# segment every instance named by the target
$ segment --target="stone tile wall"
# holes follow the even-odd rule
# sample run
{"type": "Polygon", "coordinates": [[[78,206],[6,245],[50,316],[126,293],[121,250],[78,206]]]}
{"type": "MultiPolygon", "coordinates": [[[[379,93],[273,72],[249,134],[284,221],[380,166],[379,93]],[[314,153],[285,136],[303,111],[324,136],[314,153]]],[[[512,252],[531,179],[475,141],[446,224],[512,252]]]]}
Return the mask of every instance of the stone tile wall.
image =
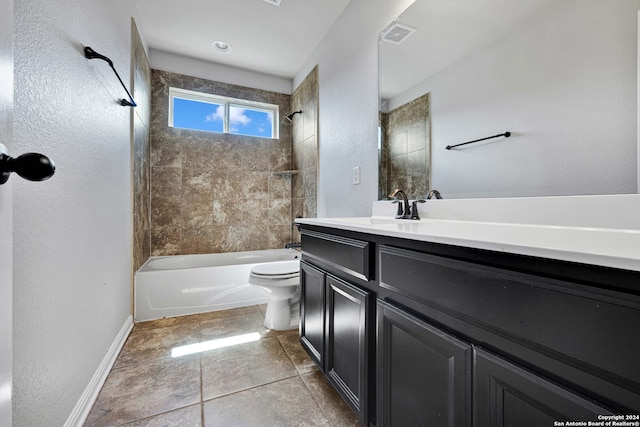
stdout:
{"type": "Polygon", "coordinates": [[[291,180],[285,176],[276,176],[273,172],[291,170],[291,125],[284,116],[291,111],[291,96],[272,92],[226,84],[152,69],[151,157],[151,254],[159,255],[226,252],[280,248],[291,239],[291,180]],[[279,140],[172,128],[168,127],[168,87],[174,87],[231,97],[280,105],[279,140]]]}
{"type": "Polygon", "coordinates": [[[379,190],[379,199],[385,199],[388,194],[397,188],[403,189],[411,198],[418,198],[425,197],[430,188],[430,123],[429,94],[426,94],[388,113],[382,113],[380,122],[382,130],[383,143],[380,155],[379,190]]]}
{"type": "Polygon", "coordinates": [[[150,169],[149,165],[150,149],[149,138],[151,79],[151,73],[145,51],[134,20],[132,18],[132,45],[133,81],[131,89],[132,95],[138,107],[131,108],[132,113],[133,141],[132,155],[133,173],[133,269],[134,273],[151,255],[150,206],[150,169]]]}
{"type": "MultiPolygon", "coordinates": [[[[293,169],[298,171],[298,174],[292,176],[292,217],[317,217],[318,142],[318,67],[316,66],[299,86],[293,91],[291,112],[301,110],[303,114],[297,114],[293,119],[292,143],[293,147],[293,169]]],[[[294,228],[293,239],[298,242],[300,241],[299,233],[294,228]]]]}

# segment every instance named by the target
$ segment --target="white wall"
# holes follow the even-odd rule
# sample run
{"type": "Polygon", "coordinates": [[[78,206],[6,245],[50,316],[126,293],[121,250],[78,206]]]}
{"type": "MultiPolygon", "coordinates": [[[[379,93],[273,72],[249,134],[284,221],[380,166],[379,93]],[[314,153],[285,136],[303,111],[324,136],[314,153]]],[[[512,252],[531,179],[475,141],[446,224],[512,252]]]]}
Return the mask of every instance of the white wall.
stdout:
{"type": "Polygon", "coordinates": [[[236,85],[280,93],[287,94],[292,94],[292,83],[291,79],[284,78],[251,71],[205,61],[155,49],[150,49],[149,56],[150,68],[165,71],[236,85]]]}
{"type": "Polygon", "coordinates": [[[104,61],[84,59],[83,45],[87,45],[112,59],[124,82],[130,82],[130,16],[128,2],[99,0],[15,0],[15,153],[42,152],[54,160],[58,171],[48,182],[35,183],[11,176],[14,186],[14,426],[50,426],[64,423],[129,315],[130,299],[132,225],[130,143],[130,109],[117,104],[118,99],[126,95],[108,65],[104,61]]]}
{"type": "Polygon", "coordinates": [[[638,180],[637,115],[637,23],[640,0],[563,0],[549,3],[536,18],[522,26],[515,32],[429,78],[402,96],[406,101],[426,92],[431,92],[432,149],[432,183],[446,198],[635,193],[638,180]],[[463,150],[445,150],[446,146],[501,133],[511,130],[512,138],[473,145],[463,150]]]}
{"type": "Polygon", "coordinates": [[[319,74],[319,160],[318,183],[318,217],[371,215],[371,202],[377,199],[378,173],[377,142],[378,110],[378,34],[413,1],[407,0],[390,2],[382,0],[352,0],[349,4],[301,70],[294,79],[294,87],[298,86],[317,63],[319,74]],[[361,167],[361,185],[352,185],[352,169],[357,166],[361,167]]]}
{"type": "MultiPolygon", "coordinates": [[[[0,186],[0,425],[12,426],[12,276],[13,249],[12,244],[12,195],[13,183],[9,181],[0,186]]],[[[2,78],[0,82],[0,142],[9,154],[13,154],[13,46],[13,0],[0,0],[0,7],[3,12],[0,16],[0,74],[2,78]]]]}

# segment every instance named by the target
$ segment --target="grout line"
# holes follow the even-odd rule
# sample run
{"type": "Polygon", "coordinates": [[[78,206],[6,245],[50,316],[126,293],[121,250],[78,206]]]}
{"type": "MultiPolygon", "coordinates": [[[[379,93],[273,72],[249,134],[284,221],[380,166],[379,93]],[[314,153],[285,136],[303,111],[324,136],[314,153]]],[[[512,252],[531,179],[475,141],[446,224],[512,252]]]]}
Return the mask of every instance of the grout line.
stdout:
{"type": "Polygon", "coordinates": [[[302,375],[300,375],[302,381],[305,388],[307,389],[313,400],[316,404],[327,421],[332,427],[333,425],[332,421],[331,420],[316,397],[316,396],[307,383],[302,377],[302,375]]]}
{"type": "MultiPolygon", "coordinates": [[[[201,368],[201,383],[200,381],[201,389],[202,415],[202,426],[204,426],[204,403],[210,401],[240,393],[254,389],[272,384],[299,376],[299,372],[295,364],[281,342],[278,338],[278,331],[268,330],[272,332],[272,335],[261,336],[260,340],[266,340],[272,338],[278,343],[282,350],[289,360],[293,367],[295,372],[293,375],[284,377],[262,384],[257,385],[247,388],[223,394],[210,399],[204,400],[204,390],[202,368],[202,357],[200,358],[201,368]]],[[[264,314],[258,305],[254,305],[257,311],[264,317],[264,314]]],[[[227,318],[232,318],[235,316],[228,316],[227,318]]]]}
{"type": "MultiPolygon", "coordinates": [[[[276,338],[280,347],[294,368],[292,374],[261,384],[240,390],[224,394],[205,401],[204,396],[204,388],[203,359],[202,354],[198,355],[199,359],[199,385],[200,395],[199,402],[157,413],[144,418],[129,421],[119,426],[123,426],[128,423],[151,419],[172,412],[200,404],[200,420],[202,427],[204,427],[205,419],[204,403],[210,401],[265,386],[292,379],[297,377],[300,379],[325,418],[329,420],[322,408],[302,377],[311,372],[301,372],[282,342],[280,336],[286,337],[289,334],[294,334],[290,331],[284,331],[280,334],[279,331],[272,331],[272,335],[260,337],[261,339],[272,338],[276,338]]],[[[197,321],[197,333],[200,341],[202,338],[202,329],[203,313],[192,315],[195,319],[190,319],[188,322],[148,329],[144,329],[139,332],[149,331],[187,324],[191,322],[197,321]]],[[[131,367],[138,365],[156,363],[161,364],[172,358],[166,356],[125,364],[116,368],[112,368],[110,372],[131,367]]],[[[264,316],[259,305],[254,305],[256,311],[264,316]]],[[[222,317],[220,319],[234,319],[234,315],[222,317]]]]}
{"type": "MultiPolygon", "coordinates": [[[[298,376],[303,385],[308,392],[312,399],[315,403],[320,411],[331,426],[333,425],[329,416],[325,412],[316,397],[314,393],[310,388],[307,383],[304,379],[302,373],[292,359],[290,355],[287,351],[282,344],[281,340],[278,340],[285,353],[295,368],[298,376]]],[[[306,375],[312,372],[305,372],[306,375]]]]}
{"type": "Polygon", "coordinates": [[[253,386],[240,390],[229,392],[203,401],[203,403],[209,402],[215,400],[226,397],[245,392],[251,390],[266,386],[277,383],[282,381],[289,380],[298,376],[298,373],[293,375],[289,376],[270,381],[266,383],[253,386]]]}
{"type": "Polygon", "coordinates": [[[133,420],[126,421],[120,424],[114,425],[111,427],[121,427],[125,426],[142,421],[148,420],[173,412],[194,406],[202,404],[198,403],[194,403],[188,405],[168,410],[151,415],[141,418],[133,420]]]}

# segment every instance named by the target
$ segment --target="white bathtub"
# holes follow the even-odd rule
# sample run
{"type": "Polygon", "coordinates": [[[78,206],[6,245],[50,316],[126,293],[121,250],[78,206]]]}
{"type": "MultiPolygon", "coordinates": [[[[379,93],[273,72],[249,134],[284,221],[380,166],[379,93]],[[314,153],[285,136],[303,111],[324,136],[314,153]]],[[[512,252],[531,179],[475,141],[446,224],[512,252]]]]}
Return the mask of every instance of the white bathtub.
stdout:
{"type": "Polygon", "coordinates": [[[134,281],[134,317],[137,322],[204,312],[213,311],[266,303],[268,299],[265,293],[248,283],[250,271],[254,265],[267,262],[300,259],[300,252],[293,249],[275,249],[229,253],[167,256],[149,258],[135,274],[134,281]]]}

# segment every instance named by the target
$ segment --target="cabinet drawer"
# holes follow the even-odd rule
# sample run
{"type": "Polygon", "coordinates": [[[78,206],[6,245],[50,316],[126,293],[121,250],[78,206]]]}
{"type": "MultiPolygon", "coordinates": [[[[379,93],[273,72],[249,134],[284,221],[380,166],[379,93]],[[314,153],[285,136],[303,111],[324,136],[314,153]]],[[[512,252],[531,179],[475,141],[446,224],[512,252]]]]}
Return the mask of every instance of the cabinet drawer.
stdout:
{"type": "Polygon", "coordinates": [[[571,383],[609,396],[617,405],[636,411],[640,410],[640,366],[637,362],[640,346],[638,327],[640,323],[640,296],[600,289],[580,284],[531,275],[382,245],[379,250],[380,288],[388,290],[387,294],[401,301],[416,301],[429,308],[433,316],[442,316],[438,321],[456,323],[453,327],[474,340],[479,340],[538,366],[542,369],[571,383]]]}
{"type": "Polygon", "coordinates": [[[322,261],[345,273],[364,280],[369,280],[372,276],[370,243],[366,241],[342,237],[304,229],[301,232],[302,249],[304,254],[322,261]]]}

